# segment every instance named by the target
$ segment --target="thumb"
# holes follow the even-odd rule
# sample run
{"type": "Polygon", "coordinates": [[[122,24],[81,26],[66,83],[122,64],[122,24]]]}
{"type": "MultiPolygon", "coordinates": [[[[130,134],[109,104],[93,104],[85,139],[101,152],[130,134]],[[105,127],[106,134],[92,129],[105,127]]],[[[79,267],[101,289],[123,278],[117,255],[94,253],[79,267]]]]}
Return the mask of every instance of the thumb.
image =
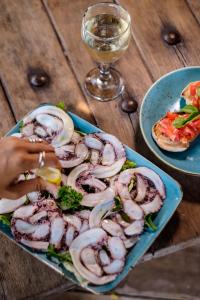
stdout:
{"type": "Polygon", "coordinates": [[[41,178],[39,177],[33,179],[21,181],[17,183],[12,185],[7,188],[6,193],[6,198],[13,199],[17,199],[31,192],[45,190],[47,189],[46,186],[47,183],[41,178]]]}

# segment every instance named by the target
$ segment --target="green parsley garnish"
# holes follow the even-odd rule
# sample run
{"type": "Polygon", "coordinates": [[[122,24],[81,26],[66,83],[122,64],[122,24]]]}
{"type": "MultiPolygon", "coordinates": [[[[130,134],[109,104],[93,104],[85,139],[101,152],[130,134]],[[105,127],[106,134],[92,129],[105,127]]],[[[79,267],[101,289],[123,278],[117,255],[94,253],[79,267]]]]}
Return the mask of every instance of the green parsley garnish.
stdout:
{"type": "Polygon", "coordinates": [[[157,226],[154,224],[152,219],[153,215],[154,214],[150,214],[146,216],[145,219],[145,225],[153,231],[156,231],[157,230],[157,226]]]}
{"type": "Polygon", "coordinates": [[[196,107],[192,105],[186,105],[179,111],[182,113],[187,113],[190,115],[186,118],[185,118],[182,116],[181,115],[173,121],[173,126],[177,128],[181,128],[183,127],[192,121],[193,121],[200,118],[200,112],[197,107],[196,107]]]}
{"type": "Polygon", "coordinates": [[[49,258],[53,257],[58,259],[60,263],[61,262],[67,262],[72,263],[71,255],[70,255],[69,251],[60,252],[60,253],[56,251],[54,246],[53,245],[49,245],[48,249],[46,254],[48,258],[49,258]]]}
{"type": "Polygon", "coordinates": [[[57,107],[65,111],[66,110],[65,103],[63,101],[59,102],[57,105],[56,103],[56,107],[57,107]]]}
{"type": "Polygon", "coordinates": [[[127,169],[134,168],[136,167],[136,163],[132,161],[128,160],[127,159],[122,167],[121,171],[123,171],[127,169]]]}
{"type": "Polygon", "coordinates": [[[81,201],[83,197],[83,195],[72,188],[73,187],[67,186],[63,186],[59,189],[57,201],[58,201],[58,206],[63,210],[69,210],[73,211],[81,208],[81,201]]]}

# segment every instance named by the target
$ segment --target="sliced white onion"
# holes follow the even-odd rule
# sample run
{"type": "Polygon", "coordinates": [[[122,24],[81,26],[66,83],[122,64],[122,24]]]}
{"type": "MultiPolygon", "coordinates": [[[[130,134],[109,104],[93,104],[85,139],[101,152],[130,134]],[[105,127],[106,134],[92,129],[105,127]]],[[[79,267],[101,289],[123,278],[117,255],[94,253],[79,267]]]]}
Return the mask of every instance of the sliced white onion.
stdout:
{"type": "Polygon", "coordinates": [[[126,159],[125,157],[122,158],[116,161],[110,166],[104,166],[98,165],[94,167],[91,171],[91,174],[98,178],[104,178],[111,177],[117,174],[121,169],[126,159]]]}
{"type": "Polygon", "coordinates": [[[104,216],[106,212],[113,208],[114,204],[114,200],[112,198],[111,200],[107,200],[95,206],[91,212],[89,219],[89,224],[90,228],[93,228],[100,227],[102,217],[104,216]]]}
{"type": "Polygon", "coordinates": [[[89,169],[89,165],[87,164],[82,164],[78,166],[73,169],[68,176],[67,183],[67,185],[71,186],[74,189],[79,191],[79,189],[76,184],[77,179],[79,178],[80,174],[89,169]]]}
{"type": "Polygon", "coordinates": [[[93,207],[100,203],[104,202],[104,201],[109,199],[109,200],[114,198],[115,194],[115,193],[111,188],[107,188],[107,189],[101,192],[97,193],[93,193],[84,195],[82,200],[81,203],[82,205],[90,207],[93,207]]]}

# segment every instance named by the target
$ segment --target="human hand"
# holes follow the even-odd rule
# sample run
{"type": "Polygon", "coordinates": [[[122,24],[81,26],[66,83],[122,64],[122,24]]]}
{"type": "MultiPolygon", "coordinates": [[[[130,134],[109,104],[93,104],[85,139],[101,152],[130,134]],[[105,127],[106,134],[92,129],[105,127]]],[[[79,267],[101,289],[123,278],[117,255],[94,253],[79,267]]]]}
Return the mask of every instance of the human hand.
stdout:
{"type": "Polygon", "coordinates": [[[31,143],[25,139],[21,139],[14,137],[5,137],[0,140],[0,197],[12,199],[16,199],[30,192],[45,189],[45,181],[38,177],[34,179],[21,181],[17,181],[18,177],[26,171],[30,171],[39,167],[39,153],[45,150],[45,166],[49,166],[59,168],[61,168],[59,161],[56,156],[54,152],[54,148],[50,145],[45,142],[41,142],[31,143]]]}

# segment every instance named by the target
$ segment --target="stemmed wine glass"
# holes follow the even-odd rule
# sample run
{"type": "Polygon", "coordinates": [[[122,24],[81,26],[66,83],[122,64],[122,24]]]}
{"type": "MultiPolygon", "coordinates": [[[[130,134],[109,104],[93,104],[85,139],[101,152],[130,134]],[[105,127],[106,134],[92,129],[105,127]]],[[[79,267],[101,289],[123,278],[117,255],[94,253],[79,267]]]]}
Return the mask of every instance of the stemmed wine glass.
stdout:
{"type": "Polygon", "coordinates": [[[91,70],[86,76],[84,86],[88,94],[92,97],[100,101],[107,101],[115,99],[123,92],[124,88],[123,80],[119,72],[115,69],[111,67],[111,64],[118,60],[124,53],[128,47],[131,34],[131,17],[127,11],[119,5],[116,4],[103,2],[88,7],[83,17],[81,35],[82,33],[82,38],[87,49],[91,56],[98,65],[98,67],[91,70]]]}

